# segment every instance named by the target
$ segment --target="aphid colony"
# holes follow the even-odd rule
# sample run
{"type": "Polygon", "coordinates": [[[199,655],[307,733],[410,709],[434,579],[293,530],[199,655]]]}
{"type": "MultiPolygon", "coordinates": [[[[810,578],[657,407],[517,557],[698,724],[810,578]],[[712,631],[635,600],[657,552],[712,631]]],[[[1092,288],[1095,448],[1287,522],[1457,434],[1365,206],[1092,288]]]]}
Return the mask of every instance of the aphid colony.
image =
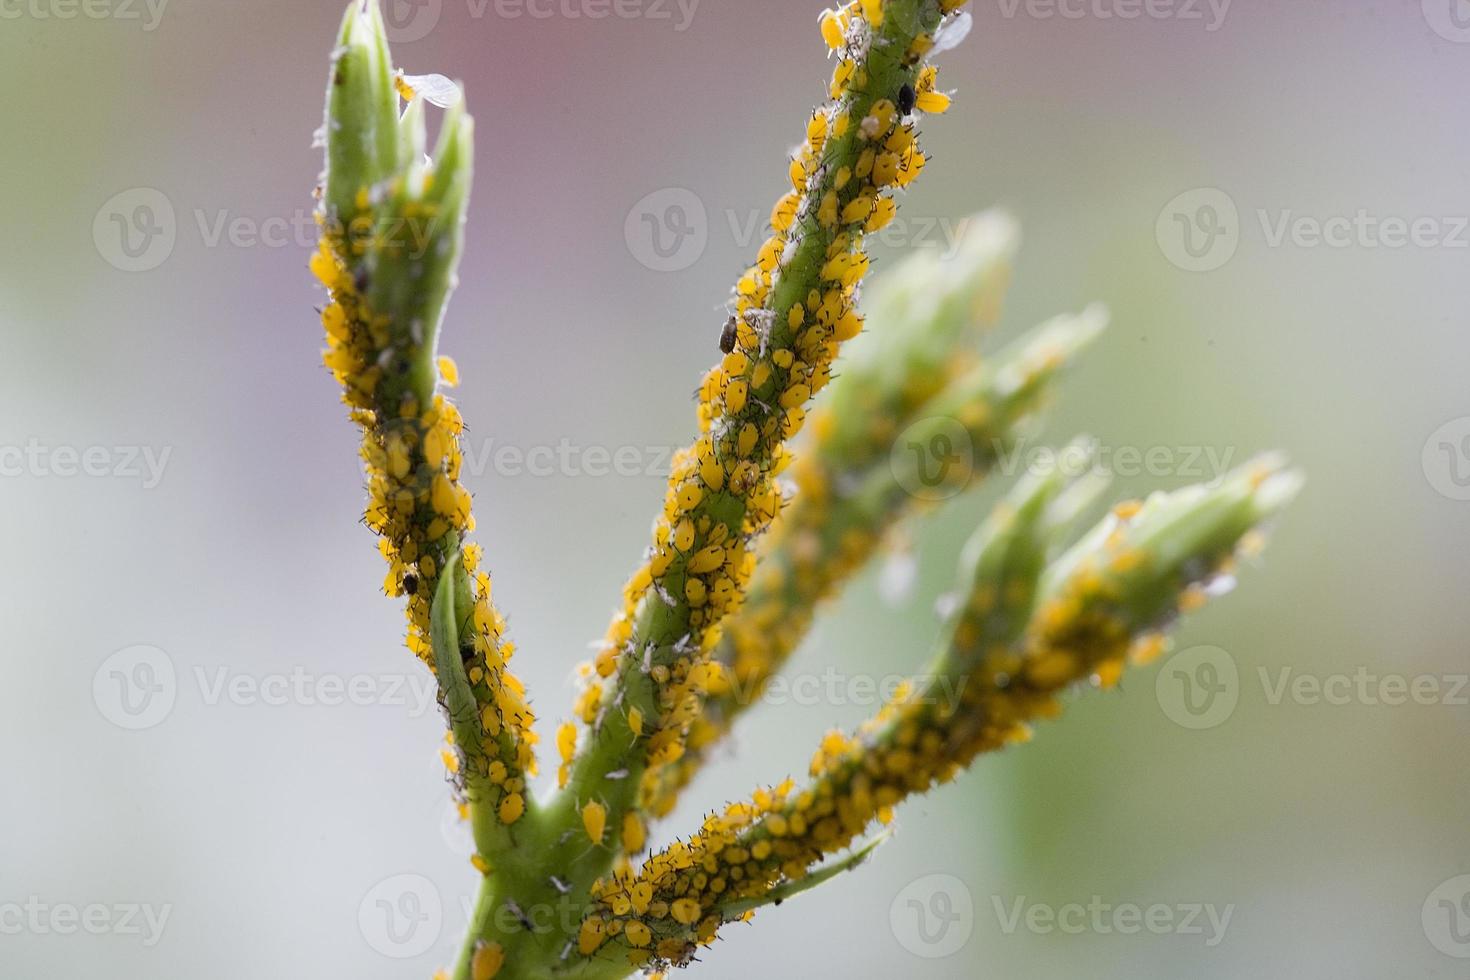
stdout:
{"type": "Polygon", "coordinates": [[[1215,546],[1182,563],[1176,553],[1150,549],[1161,530],[1202,500],[1188,498],[1190,491],[1119,505],[1102,528],[1061,561],[1068,571],[1063,581],[1042,596],[1038,577],[1045,561],[1015,561],[1015,554],[1043,556],[1060,526],[1046,518],[1049,499],[1024,484],[1017,489],[1040,498],[1029,502],[1013,498],[995,517],[986,546],[997,561],[976,560],[965,603],[951,622],[949,641],[925,688],[907,685],[854,735],[830,731],[811,760],[809,784],[798,790],[790,780],[707,818],[700,833],[650,858],[635,872],[625,866],[596,886],[602,912],[583,921],[579,944],[587,952],[620,933],[640,959],[682,964],[717,933],[726,908],[751,908],[780,884],[800,881],[814,865],[849,846],[872,822],[889,823],[895,804],[953,778],[978,754],[1030,739],[1029,721],[1058,715],[1062,690],[1089,679],[1101,688],[1116,685],[1126,662],[1145,664],[1166,648],[1160,628],[1204,603],[1207,583],[1229,573],[1237,554],[1259,548],[1259,534],[1244,530],[1259,519],[1257,492],[1280,471],[1261,463],[1212,494],[1215,546]]]}
{"type": "MultiPolygon", "coordinates": [[[[340,216],[322,215],[323,236],[310,266],[329,293],[330,301],[321,314],[328,345],[322,359],[343,389],[343,399],[362,432],[361,451],[369,498],[363,521],[379,535],[379,548],[389,567],[384,590],[407,598],[407,647],[433,670],[435,666],[429,636],[431,599],[448,563],[458,551],[473,602],[460,627],[462,659],[480,711],[489,756],[469,760],[452,746],[444,752],[446,764],[461,787],[469,765],[500,789],[497,813],[510,824],[524,811],[525,774],[535,772],[533,718],[519,681],[506,668],[515,646],[503,638],[506,623],[492,604],[489,575],[480,569],[481,551],[476,544],[458,545],[474,527],[470,495],[461,482],[463,421],[456,407],[431,384],[414,385],[408,363],[422,345],[421,325],[397,323],[370,308],[368,292],[372,277],[391,275],[399,258],[391,242],[352,232],[379,226],[389,202],[425,217],[424,209],[414,201],[401,202],[401,185],[375,190],[363,187],[356,196],[357,211],[342,234],[340,216]]],[[[457,381],[457,368],[447,357],[438,359],[435,375],[449,385],[457,381]]]]}
{"type": "MultiPolygon", "coordinates": [[[[641,782],[647,798],[657,784],[656,770],[679,759],[704,697],[725,682],[709,655],[720,636],[719,623],[739,606],[754,564],[748,543],[768,526],[783,503],[774,479],[791,460],[783,445],[803,427],[808,403],[829,381],[838,346],[862,329],[855,296],[868,267],[862,237],[887,225],[897,209],[890,193],[909,184],[924,167],[911,118],[900,114],[893,100],[902,86],[876,92],[865,66],[872,45],[888,43],[876,32],[883,19],[880,5],[874,4],[876,23],[855,3],[840,13],[846,28],[830,89],[831,101],[813,114],[789,170],[792,188],[772,208],[772,234],[734,289],[734,313],[720,334],[721,362],[704,377],[698,393],[699,441],[676,456],[663,512],[655,524],[649,558],[625,586],[623,610],[612,622],[598,655],[583,672],[590,682],[578,702],[578,716],[596,727],[609,711],[639,711],[639,729],[630,738],[646,740],[649,767],[641,782]],[[652,680],[653,697],[640,705],[626,701],[627,679],[618,681],[616,699],[604,691],[603,681],[620,672],[638,672],[652,680]]],[[[921,49],[894,69],[915,92],[935,97],[935,68],[917,66],[921,49]]],[[[947,107],[947,99],[915,99],[934,112],[947,107]]]]}
{"type": "MultiPolygon", "coordinates": [[[[698,393],[699,440],[676,457],[662,514],[655,523],[648,560],[625,585],[623,610],[614,618],[596,659],[583,671],[590,681],[578,703],[578,715],[598,733],[609,711],[621,712],[633,741],[646,740],[648,767],[641,775],[643,805],[659,797],[662,768],[681,759],[704,698],[727,683],[710,654],[721,637],[721,622],[739,608],[755,564],[749,545],[771,522],[783,504],[775,479],[791,461],[784,444],[802,428],[810,399],[827,385],[839,344],[859,334],[857,290],[869,267],[862,238],[888,224],[897,210],[891,192],[908,185],[924,167],[912,120],[894,104],[907,85],[924,111],[943,111],[949,100],[935,91],[936,68],[917,65],[929,44],[883,33],[884,4],[867,0],[823,16],[822,35],[840,55],[830,86],[830,102],[813,114],[789,170],[792,189],[775,204],[770,219],[772,233],[734,289],[735,313],[721,334],[722,361],[704,377],[698,393]],[[628,702],[640,673],[653,683],[648,703],[628,702]],[[883,62],[883,77],[898,76],[892,87],[870,84],[870,58],[883,62]],[[604,691],[603,681],[619,674],[613,695],[604,691]]],[[[709,941],[721,918],[710,908],[729,878],[715,878],[660,905],[639,909],[638,894],[627,897],[634,912],[665,913],[676,934],[657,943],[647,922],[620,917],[620,881],[632,873],[625,863],[616,877],[598,884],[606,913],[588,917],[578,943],[583,954],[593,952],[608,936],[624,935],[637,965],[653,958],[676,961],[687,958],[692,940],[709,941]]],[[[945,0],[943,13],[959,8],[963,0],[945,0]]],[[[651,866],[671,860],[663,855],[648,860],[651,866]]],[[[772,856],[767,842],[756,861],[772,856]]]]}
{"type": "MultiPolygon", "coordinates": [[[[707,748],[727,735],[736,714],[759,701],[760,694],[807,634],[819,606],[870,561],[886,533],[915,503],[901,484],[892,480],[885,448],[892,443],[891,419],[925,404],[925,411],[958,421],[977,450],[973,468],[956,473],[965,480],[982,478],[995,459],[995,447],[1006,442],[1015,423],[1039,407],[1064,359],[1050,334],[1044,331],[1003,364],[1002,372],[976,365],[954,379],[941,404],[925,400],[936,389],[924,364],[897,382],[897,403],[884,406],[894,412],[874,411],[866,446],[835,451],[830,443],[838,425],[831,402],[814,412],[808,430],[811,437],[791,469],[797,493],[761,547],[761,559],[744,604],[725,626],[715,658],[730,675],[727,689],[713,693],[690,733],[686,757],[664,771],[657,792],[645,803],[652,813],[663,814],[672,809],[679,792],[698,771],[707,748]],[[847,496],[838,485],[843,479],[861,477],[861,464],[881,454],[880,478],[886,490],[847,496]],[[840,469],[839,462],[859,466],[857,470],[840,469]]],[[[1089,329],[1078,322],[1078,336],[1086,336],[1089,329]]]]}

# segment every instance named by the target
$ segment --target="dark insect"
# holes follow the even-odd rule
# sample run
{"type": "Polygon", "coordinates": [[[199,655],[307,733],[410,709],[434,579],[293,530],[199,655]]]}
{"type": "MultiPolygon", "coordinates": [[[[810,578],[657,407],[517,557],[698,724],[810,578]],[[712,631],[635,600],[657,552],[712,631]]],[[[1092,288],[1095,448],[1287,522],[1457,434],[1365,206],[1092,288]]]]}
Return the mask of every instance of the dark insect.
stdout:
{"type": "Polygon", "coordinates": [[[737,321],[734,316],[730,316],[722,329],[719,341],[719,347],[722,352],[728,354],[734,350],[737,334],[737,321]]]}
{"type": "Polygon", "coordinates": [[[900,89],[897,100],[897,107],[901,116],[906,116],[911,114],[915,106],[916,100],[916,94],[915,90],[911,84],[905,83],[900,89]]]}
{"type": "Polygon", "coordinates": [[[418,577],[412,574],[406,574],[403,578],[402,584],[403,590],[406,595],[412,595],[416,594],[418,587],[418,577]]]}

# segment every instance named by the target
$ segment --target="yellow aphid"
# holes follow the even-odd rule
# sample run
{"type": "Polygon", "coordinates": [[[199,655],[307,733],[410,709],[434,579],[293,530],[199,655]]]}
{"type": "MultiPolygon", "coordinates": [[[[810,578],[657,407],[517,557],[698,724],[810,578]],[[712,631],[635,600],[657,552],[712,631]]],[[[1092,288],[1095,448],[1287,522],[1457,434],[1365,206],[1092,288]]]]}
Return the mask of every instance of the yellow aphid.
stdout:
{"type": "Polygon", "coordinates": [[[841,47],[844,43],[843,30],[837,11],[829,9],[820,14],[819,26],[824,40],[830,48],[834,50],[841,47]]]}
{"type": "Polygon", "coordinates": [[[853,309],[848,309],[833,326],[833,337],[839,341],[845,341],[851,339],[859,334],[863,325],[863,321],[860,315],[853,309]]]}
{"type": "Polygon", "coordinates": [[[701,913],[701,908],[698,902],[688,897],[675,900],[670,907],[670,913],[677,922],[687,926],[692,925],[699,920],[701,913]]]}
{"type": "Polygon", "coordinates": [[[887,186],[896,182],[900,163],[900,158],[897,152],[888,151],[878,155],[875,159],[872,174],[873,183],[881,187],[887,186]]]}
{"type": "Polygon", "coordinates": [[[779,199],[774,206],[771,214],[770,223],[773,229],[777,231],[785,231],[791,227],[794,222],[800,201],[800,195],[793,191],[779,199]]]}
{"type": "Polygon", "coordinates": [[[853,79],[856,69],[855,63],[850,59],[844,57],[835,68],[829,91],[832,98],[837,98],[842,95],[847,86],[853,79]]]}
{"type": "Polygon", "coordinates": [[[460,767],[460,762],[457,754],[449,748],[445,748],[441,750],[441,759],[447,771],[452,774],[457,774],[460,767]]]}
{"type": "Polygon", "coordinates": [[[838,215],[838,199],[835,192],[829,191],[824,196],[818,208],[818,222],[825,228],[832,228],[836,226],[838,215]]]}
{"type": "Polygon", "coordinates": [[[1208,600],[1208,594],[1205,589],[1196,584],[1190,586],[1181,594],[1178,606],[1181,612],[1187,613],[1196,611],[1204,607],[1208,600]]]}
{"type": "Polygon", "coordinates": [[[788,172],[789,178],[793,186],[796,190],[800,190],[804,187],[806,175],[804,163],[799,159],[793,159],[790,163],[788,172]]]}
{"type": "Polygon", "coordinates": [[[525,802],[523,796],[519,793],[509,793],[504,797],[499,805],[497,813],[501,823],[508,825],[514,824],[525,812],[525,802]]]}
{"type": "Polygon", "coordinates": [[[819,149],[824,142],[827,133],[828,123],[827,116],[821,112],[817,112],[810,120],[807,127],[807,139],[814,150],[819,149]]]}
{"type": "Polygon", "coordinates": [[[346,341],[350,335],[349,325],[346,313],[340,304],[331,303],[322,312],[322,322],[325,330],[329,336],[338,341],[346,341]]]}
{"type": "Polygon", "coordinates": [[[906,186],[914,180],[922,171],[926,159],[923,153],[916,150],[912,150],[906,154],[897,177],[897,185],[906,186]]]}
{"type": "Polygon", "coordinates": [[[471,854],[470,861],[473,867],[482,875],[488,875],[491,869],[489,863],[483,856],[478,853],[471,854]]]}
{"type": "Polygon", "coordinates": [[[682,510],[687,511],[694,509],[703,500],[703,490],[695,483],[685,483],[680,488],[677,495],[678,504],[682,510]]]}
{"type": "Polygon", "coordinates": [[[643,850],[645,842],[645,829],[641,818],[636,814],[631,812],[624,815],[621,838],[624,851],[630,854],[638,854],[643,850]]]}
{"type": "Polygon", "coordinates": [[[450,356],[442,355],[437,358],[437,364],[441,378],[448,387],[457,387],[459,383],[459,371],[456,363],[450,356]]]}
{"type": "Polygon", "coordinates": [[[455,516],[458,506],[458,500],[454,485],[443,472],[436,472],[430,485],[430,504],[435,512],[447,518],[455,516]]]}
{"type": "Polygon", "coordinates": [[[864,226],[864,230],[869,233],[877,232],[888,225],[896,215],[897,205],[892,198],[882,197],[877,202],[872,213],[864,226]]]}
{"type": "Polygon", "coordinates": [[[651,940],[651,932],[648,926],[638,921],[632,921],[627,924],[624,931],[625,937],[632,946],[639,947],[647,946],[651,940]]]}
{"type": "Polygon", "coordinates": [[[583,825],[589,839],[598,844],[602,842],[606,824],[607,811],[603,804],[594,800],[587,803],[581,811],[583,825]]]}
{"type": "Polygon", "coordinates": [[[681,552],[688,552],[692,547],[695,540],[695,529],[692,521],[688,518],[683,518],[674,529],[674,547],[681,552]]]}
{"type": "Polygon", "coordinates": [[[497,942],[482,942],[477,942],[471,961],[471,974],[472,980],[492,980],[500,971],[505,961],[505,954],[502,945],[497,942]]]}
{"type": "Polygon", "coordinates": [[[866,196],[861,196],[851,201],[844,208],[841,216],[843,224],[852,224],[865,221],[873,208],[873,198],[866,196]]]}
{"type": "Polygon", "coordinates": [[[711,456],[701,461],[699,471],[701,480],[712,490],[718,491],[723,488],[725,480],[725,471],[716,459],[711,456]]]}
{"type": "Polygon", "coordinates": [[[703,574],[715,570],[723,564],[725,555],[724,549],[717,546],[707,546],[695,554],[686,565],[686,570],[692,574],[703,574]]]}
{"type": "Polygon", "coordinates": [[[606,925],[601,919],[590,918],[583,921],[579,927],[578,942],[578,951],[585,956],[591,955],[602,945],[606,938],[606,925]]]}
{"type": "Polygon", "coordinates": [[[874,28],[882,25],[884,18],[882,0],[860,0],[864,16],[874,28]]]}
{"type": "Polygon", "coordinates": [[[635,736],[641,736],[643,731],[643,713],[638,707],[634,707],[629,710],[627,717],[630,730],[635,736]]]}
{"type": "Polygon", "coordinates": [[[932,114],[939,114],[945,112],[951,104],[951,96],[940,92],[931,91],[918,94],[914,105],[921,112],[932,114]]]}
{"type": "Polygon", "coordinates": [[[737,442],[737,451],[741,457],[749,456],[755,447],[758,437],[758,431],[752,423],[745,423],[739,434],[737,442]]]}
{"type": "Polygon", "coordinates": [[[725,393],[726,411],[731,414],[738,414],[745,408],[748,391],[748,385],[746,381],[739,379],[734,379],[728,385],[725,393]]]}
{"type": "Polygon", "coordinates": [[[577,727],[569,722],[561,724],[557,731],[556,742],[559,753],[563,761],[570,761],[575,753],[577,741],[577,727]]]}

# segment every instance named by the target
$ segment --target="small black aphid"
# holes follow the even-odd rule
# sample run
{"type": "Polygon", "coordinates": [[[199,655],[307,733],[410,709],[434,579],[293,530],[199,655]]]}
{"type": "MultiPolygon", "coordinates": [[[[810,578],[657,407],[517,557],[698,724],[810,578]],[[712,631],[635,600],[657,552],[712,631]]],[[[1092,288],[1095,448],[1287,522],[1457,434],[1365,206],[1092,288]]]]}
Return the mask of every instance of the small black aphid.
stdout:
{"type": "Polygon", "coordinates": [[[730,316],[722,329],[719,341],[719,347],[722,352],[728,354],[734,350],[737,334],[737,322],[736,317],[730,316]]]}
{"type": "Polygon", "coordinates": [[[911,114],[914,108],[916,100],[916,92],[911,84],[905,83],[900,89],[897,100],[897,107],[901,116],[906,116],[911,114]]]}
{"type": "Polygon", "coordinates": [[[402,586],[405,594],[412,595],[416,593],[418,588],[418,579],[416,575],[410,574],[406,574],[403,578],[402,586]]]}

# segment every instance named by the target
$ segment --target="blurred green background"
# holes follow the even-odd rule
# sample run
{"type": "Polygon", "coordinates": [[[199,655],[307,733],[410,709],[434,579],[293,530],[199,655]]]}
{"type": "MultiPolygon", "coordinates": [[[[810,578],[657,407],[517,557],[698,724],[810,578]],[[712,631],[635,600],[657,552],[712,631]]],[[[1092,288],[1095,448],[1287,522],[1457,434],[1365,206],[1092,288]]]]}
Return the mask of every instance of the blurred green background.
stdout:
{"type": "MultiPolygon", "coordinates": [[[[1186,622],[1177,648],[1218,647],[1239,678],[1206,728],[1182,725],[1170,665],[1130,674],[1117,692],[1082,697],[1035,739],[901,810],[897,836],[861,871],[728,932],[697,968],[703,977],[1470,977],[1470,788],[1465,777],[1470,504],[1469,137],[1462,96],[1470,82],[1470,20],[1460,0],[1339,4],[993,0],[975,6],[972,36],[939,59],[956,106],[923,126],[932,161],[900,211],[908,226],[873,251],[880,269],[907,248],[945,247],[944,220],[1001,204],[1025,229],[1002,335],[1100,299],[1115,325],[1070,378],[1044,433],[1054,443],[1086,430],[1114,450],[1168,448],[1163,471],[1118,475],[1117,497],[1210,476],[1192,456],[1286,448],[1310,481],[1239,590],[1186,622]],[[1346,697],[1274,696],[1283,675],[1346,697]],[[1155,926],[1126,931],[1129,906],[1159,906],[1155,926]],[[1437,693],[1393,705],[1391,677],[1437,693]],[[1419,232],[1395,247],[1395,222],[1419,232]]],[[[447,810],[437,711],[411,701],[426,682],[400,645],[400,609],[380,595],[381,562],[364,527],[354,435],[319,359],[318,294],[306,269],[322,94],[339,3],[27,0],[0,5],[0,62],[9,81],[0,149],[0,401],[0,534],[8,567],[3,609],[0,976],[423,978],[452,958],[475,877],[447,810]]],[[[692,432],[691,389],[713,358],[727,289],[748,259],[827,72],[813,2],[420,0],[392,8],[400,65],[464,79],[477,123],[478,170],[463,268],[442,343],[461,365],[480,531],[544,735],[568,712],[574,664],[605,625],[662,493],[661,452],[692,432]],[[495,451],[562,447],[574,462],[529,470],[495,451]],[[598,450],[636,447],[638,475],[596,475],[598,450]],[[644,215],[663,223],[665,254],[651,250],[644,215]]],[[[825,617],[792,674],[888,677],[919,667],[959,548],[1000,483],[913,528],[921,572],[908,598],[886,600],[871,569],[825,617]]],[[[804,768],[822,730],[869,714],[860,697],[784,698],[747,718],[735,747],[661,831],[687,833],[704,807],[804,768]]]]}

